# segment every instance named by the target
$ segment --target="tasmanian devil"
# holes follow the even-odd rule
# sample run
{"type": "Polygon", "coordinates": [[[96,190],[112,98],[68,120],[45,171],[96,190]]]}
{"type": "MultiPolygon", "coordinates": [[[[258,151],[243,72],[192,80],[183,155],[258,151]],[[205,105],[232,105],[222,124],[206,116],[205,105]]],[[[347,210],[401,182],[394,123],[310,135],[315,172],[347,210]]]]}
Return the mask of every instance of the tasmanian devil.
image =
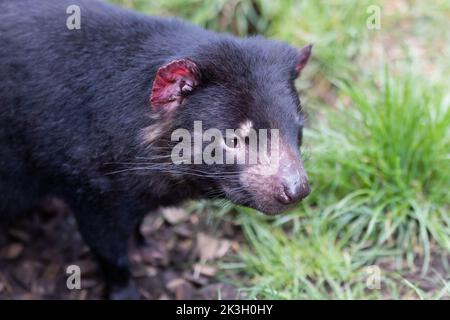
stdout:
{"type": "MultiPolygon", "coordinates": [[[[109,298],[138,298],[137,292],[130,276],[127,249],[128,239],[145,214],[162,206],[176,205],[186,199],[209,198],[224,198],[269,214],[278,213],[309,194],[309,188],[299,150],[303,124],[300,102],[294,83],[310,56],[311,45],[298,50],[285,43],[257,37],[242,39],[205,30],[177,19],[145,16],[95,0],[0,0],[0,216],[5,220],[31,210],[49,195],[61,198],[71,207],[83,237],[99,260],[107,280],[109,298]],[[256,162],[226,163],[190,162],[187,156],[180,162],[173,161],[172,152],[177,142],[173,138],[174,130],[180,129],[196,138],[195,126],[200,123],[204,132],[212,128],[226,136],[227,129],[242,129],[231,141],[216,141],[218,147],[211,153],[249,154],[247,134],[253,130],[258,133],[273,129],[279,132],[268,137],[271,142],[277,135],[279,143],[266,154],[279,154],[276,170],[272,170],[274,157],[259,157],[256,162]]],[[[198,153],[182,150],[193,157],[198,153]]],[[[208,144],[202,140],[200,148],[208,144]]]]}

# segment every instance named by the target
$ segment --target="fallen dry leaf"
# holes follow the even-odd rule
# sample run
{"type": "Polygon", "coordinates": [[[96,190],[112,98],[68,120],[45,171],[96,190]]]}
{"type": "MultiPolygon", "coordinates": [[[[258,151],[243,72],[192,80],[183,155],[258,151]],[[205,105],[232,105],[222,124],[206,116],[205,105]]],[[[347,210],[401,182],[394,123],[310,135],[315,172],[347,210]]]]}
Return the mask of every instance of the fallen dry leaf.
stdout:
{"type": "Polygon", "coordinates": [[[146,215],[141,224],[140,229],[142,235],[147,236],[152,234],[159,230],[164,223],[164,219],[161,216],[157,215],[147,214],[149,215],[146,215]]]}
{"type": "Polygon", "coordinates": [[[133,277],[137,278],[146,277],[152,277],[156,276],[158,272],[157,269],[151,266],[142,264],[138,264],[132,268],[132,273],[133,277]]]}
{"type": "Polygon", "coordinates": [[[192,236],[192,232],[191,228],[189,228],[187,224],[182,224],[174,227],[173,231],[178,235],[188,238],[192,236]]]}
{"type": "Polygon", "coordinates": [[[153,265],[155,264],[160,265],[167,266],[169,262],[169,257],[168,253],[167,248],[161,245],[156,245],[158,246],[147,247],[140,250],[141,260],[143,263],[153,265]]]}
{"type": "Polygon", "coordinates": [[[172,291],[177,287],[181,285],[182,283],[187,282],[182,278],[177,278],[170,280],[166,285],[168,289],[172,291]]]}
{"type": "Polygon", "coordinates": [[[229,240],[217,238],[209,235],[205,233],[200,232],[197,236],[197,248],[200,258],[202,262],[209,260],[214,260],[212,259],[223,257],[227,253],[231,246],[231,242],[229,240]]]}
{"type": "Polygon", "coordinates": [[[195,284],[199,286],[204,286],[208,284],[210,279],[202,275],[196,275],[192,273],[185,273],[184,276],[184,278],[195,284]]]}
{"type": "Polygon", "coordinates": [[[212,277],[216,275],[217,273],[217,268],[213,266],[202,264],[197,263],[197,264],[194,265],[194,276],[199,275],[204,275],[210,277],[212,277]]]}
{"type": "Polygon", "coordinates": [[[171,224],[178,224],[185,221],[189,219],[189,213],[185,210],[183,208],[173,207],[162,208],[162,214],[166,221],[171,224]]]}
{"type": "Polygon", "coordinates": [[[181,299],[193,299],[195,292],[194,287],[190,283],[185,280],[181,278],[177,278],[172,280],[167,284],[167,288],[171,291],[175,293],[175,298],[180,300],[181,299]]]}
{"type": "Polygon", "coordinates": [[[24,247],[22,244],[18,243],[12,243],[4,248],[0,254],[0,257],[7,259],[14,259],[20,256],[24,249],[24,247]]]}
{"type": "Polygon", "coordinates": [[[238,252],[240,250],[240,246],[239,242],[235,241],[233,241],[232,240],[231,247],[234,252],[238,252]]]}

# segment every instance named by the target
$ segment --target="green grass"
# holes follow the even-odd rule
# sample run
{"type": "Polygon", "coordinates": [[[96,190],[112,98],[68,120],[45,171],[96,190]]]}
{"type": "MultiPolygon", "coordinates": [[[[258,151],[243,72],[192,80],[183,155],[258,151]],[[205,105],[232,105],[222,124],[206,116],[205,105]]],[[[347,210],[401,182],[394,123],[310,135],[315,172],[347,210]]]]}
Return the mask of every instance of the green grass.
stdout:
{"type": "Polygon", "coordinates": [[[117,0],[111,1],[151,14],[180,16],[207,28],[243,36],[256,33],[287,41],[299,47],[314,42],[313,59],[298,83],[309,120],[304,139],[307,170],[314,190],[307,201],[291,212],[275,218],[267,218],[246,208],[236,208],[237,213],[229,215],[230,207],[219,208],[214,204],[199,203],[196,210],[213,212],[214,217],[233,221],[241,227],[249,243],[231,263],[223,263],[224,277],[238,285],[249,298],[298,299],[438,299],[450,297],[449,265],[450,237],[449,190],[450,184],[450,56],[450,6],[448,1],[427,2],[412,0],[338,0],[326,1],[304,0],[220,0],[216,1],[198,0],[117,0]],[[379,5],[382,10],[381,30],[366,29],[367,7],[371,4],[379,5]],[[368,267],[377,265],[381,272],[381,289],[371,289],[367,287],[368,267]],[[432,289],[424,289],[423,282],[432,283],[432,289]]]}
{"type": "Polygon", "coordinates": [[[246,212],[242,213],[241,222],[252,249],[241,256],[245,272],[252,275],[250,297],[267,298],[325,298],[350,299],[390,297],[402,298],[402,291],[414,290],[414,298],[435,298],[450,294],[445,280],[436,288],[437,292],[416,294],[421,291],[400,274],[415,267],[425,275],[429,275],[432,250],[438,244],[440,253],[450,252],[450,217],[448,212],[450,175],[450,108],[445,89],[431,88],[424,82],[410,81],[415,78],[406,74],[393,79],[386,72],[379,83],[359,83],[359,87],[342,84],[338,86],[344,102],[335,110],[329,111],[327,119],[307,131],[306,138],[310,145],[310,156],[307,167],[314,190],[306,204],[291,213],[272,220],[259,220],[246,212]],[[365,268],[386,257],[401,259],[406,264],[405,270],[389,271],[383,282],[383,291],[367,289],[363,275],[365,268]],[[418,256],[423,262],[417,264],[418,256]]]}
{"type": "Polygon", "coordinates": [[[390,260],[397,255],[396,251],[370,249],[362,250],[357,246],[348,245],[345,240],[341,240],[336,230],[331,229],[326,231],[322,229],[320,218],[309,217],[301,223],[299,229],[274,228],[273,224],[261,221],[251,215],[240,221],[252,248],[242,252],[240,257],[241,265],[224,265],[225,270],[230,273],[243,270],[251,277],[246,281],[251,285],[242,290],[249,299],[382,299],[390,298],[395,299],[407,298],[422,299],[437,299],[450,296],[450,289],[448,280],[440,279],[437,284],[435,290],[431,292],[424,291],[416,284],[407,279],[407,269],[403,270],[386,269],[383,265],[378,265],[374,258],[382,256],[390,260]],[[380,267],[380,288],[369,288],[368,283],[371,276],[369,268],[374,265],[380,267]]]}
{"type": "Polygon", "coordinates": [[[312,157],[309,170],[315,190],[311,200],[318,206],[326,206],[330,203],[337,203],[326,214],[331,215],[336,223],[346,229],[353,228],[352,237],[359,241],[386,245],[392,240],[394,246],[401,247],[408,252],[414,252],[414,245],[419,245],[428,254],[430,236],[446,249],[450,251],[450,218],[446,209],[450,199],[447,189],[450,184],[450,104],[447,91],[443,88],[428,85],[417,76],[406,74],[393,78],[386,73],[378,84],[361,82],[356,86],[342,83],[339,87],[343,102],[334,110],[329,112],[328,120],[307,131],[312,157]],[[348,211],[349,202],[358,205],[348,211]]]}

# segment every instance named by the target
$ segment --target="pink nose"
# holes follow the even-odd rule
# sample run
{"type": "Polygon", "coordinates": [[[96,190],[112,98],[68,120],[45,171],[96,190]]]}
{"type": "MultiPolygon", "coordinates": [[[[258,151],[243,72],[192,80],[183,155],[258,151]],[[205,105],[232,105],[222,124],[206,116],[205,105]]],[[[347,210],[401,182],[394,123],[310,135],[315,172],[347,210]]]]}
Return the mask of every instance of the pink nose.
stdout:
{"type": "Polygon", "coordinates": [[[300,167],[290,165],[285,167],[280,170],[279,174],[279,184],[276,190],[275,198],[281,203],[286,205],[294,203],[307,197],[311,191],[305,172],[304,174],[303,166],[298,166],[300,167]]]}
{"type": "Polygon", "coordinates": [[[282,183],[276,196],[276,199],[280,202],[287,205],[294,203],[307,197],[310,192],[310,188],[308,183],[297,182],[295,183],[291,183],[282,183]]]}

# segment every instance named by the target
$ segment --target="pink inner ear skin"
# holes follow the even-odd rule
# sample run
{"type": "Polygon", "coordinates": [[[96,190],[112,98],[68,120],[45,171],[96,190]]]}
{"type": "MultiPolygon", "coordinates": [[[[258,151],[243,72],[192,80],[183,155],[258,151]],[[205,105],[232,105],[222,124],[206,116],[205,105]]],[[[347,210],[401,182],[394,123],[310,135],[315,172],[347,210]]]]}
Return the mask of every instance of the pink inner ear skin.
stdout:
{"type": "Polygon", "coordinates": [[[163,109],[166,110],[171,109],[181,104],[183,97],[182,93],[190,91],[194,89],[198,85],[200,76],[198,68],[194,62],[188,59],[182,59],[173,61],[159,69],[154,80],[150,100],[151,106],[155,109],[159,110],[163,109]]]}

